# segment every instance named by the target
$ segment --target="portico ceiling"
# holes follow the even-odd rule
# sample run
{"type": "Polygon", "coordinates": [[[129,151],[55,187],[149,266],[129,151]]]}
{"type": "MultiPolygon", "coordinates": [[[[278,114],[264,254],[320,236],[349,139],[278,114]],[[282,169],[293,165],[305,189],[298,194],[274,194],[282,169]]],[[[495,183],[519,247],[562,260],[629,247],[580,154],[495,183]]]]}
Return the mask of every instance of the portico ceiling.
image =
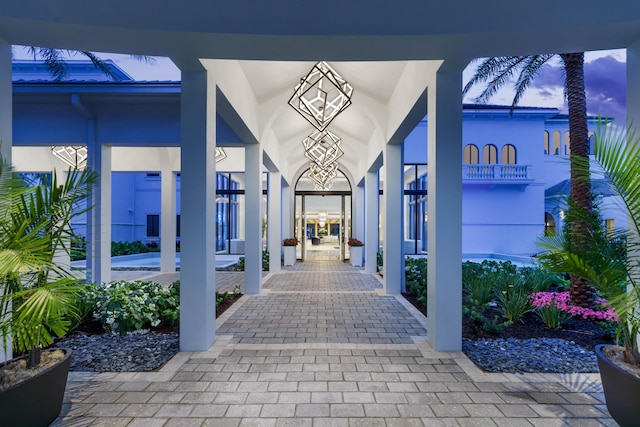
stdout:
{"type": "MultiPolygon", "coordinates": [[[[182,2],[150,0],[113,0],[109,2],[80,2],[73,0],[27,0],[19,2],[0,2],[0,38],[14,44],[110,52],[169,56],[183,71],[201,67],[200,59],[236,59],[253,96],[254,107],[264,109],[258,116],[259,123],[246,124],[257,139],[269,136],[277,140],[279,156],[295,169],[305,162],[300,143],[312,128],[286,104],[296,84],[318,60],[328,60],[355,88],[353,104],[331,124],[331,130],[343,138],[345,146],[344,162],[353,168],[373,154],[366,151],[377,138],[385,143],[401,124],[403,118],[387,119],[386,115],[407,115],[422,88],[417,85],[404,94],[402,103],[394,98],[394,92],[403,84],[403,73],[410,60],[437,60],[460,71],[473,57],[496,55],[580,51],[625,47],[640,39],[640,1],[626,0],[605,6],[599,0],[583,0],[579,3],[539,0],[534,3],[506,3],[502,0],[464,0],[442,1],[408,0],[399,3],[386,0],[349,1],[327,0],[319,8],[316,3],[291,0],[239,0],[235,1],[187,0],[182,2]]],[[[228,84],[222,91],[227,95],[233,90],[228,84]]],[[[234,109],[238,105],[229,97],[234,109]]]]}

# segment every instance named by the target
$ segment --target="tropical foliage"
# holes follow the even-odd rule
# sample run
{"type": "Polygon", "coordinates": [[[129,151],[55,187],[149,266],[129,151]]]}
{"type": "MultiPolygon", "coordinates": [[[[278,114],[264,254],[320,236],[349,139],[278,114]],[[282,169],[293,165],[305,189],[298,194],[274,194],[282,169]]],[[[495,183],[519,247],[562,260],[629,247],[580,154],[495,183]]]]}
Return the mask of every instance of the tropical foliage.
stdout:
{"type": "MultiPolygon", "coordinates": [[[[637,338],[640,331],[640,284],[639,280],[640,258],[640,138],[630,126],[619,128],[608,126],[601,120],[595,136],[594,151],[595,161],[609,181],[612,191],[619,196],[628,218],[628,229],[609,235],[592,235],[584,243],[593,249],[588,251],[576,250],[572,247],[567,248],[562,235],[552,238],[546,237],[541,244],[549,251],[542,257],[543,264],[552,271],[565,272],[579,275],[585,278],[609,299],[619,319],[619,333],[624,345],[624,358],[627,363],[640,365],[640,356],[637,338]],[[611,248],[620,238],[621,233],[627,243],[626,257],[610,256],[611,248]]],[[[588,169],[590,164],[586,161],[579,164],[581,168],[588,169]]]]}
{"type": "MultiPolygon", "coordinates": [[[[581,209],[589,217],[591,206],[591,190],[589,180],[589,168],[582,168],[578,165],[588,157],[589,152],[586,100],[584,77],[584,52],[558,54],[562,62],[565,76],[565,94],[567,98],[570,136],[571,188],[571,199],[574,205],[581,209]]],[[[477,102],[487,102],[498,90],[516,77],[514,86],[515,94],[512,104],[512,109],[517,105],[524,93],[541,69],[556,56],[555,54],[492,57],[483,59],[462,92],[466,93],[476,84],[487,83],[486,87],[476,99],[477,102]]],[[[576,305],[593,308],[597,306],[595,292],[582,277],[572,273],[570,287],[572,303],[576,305]]],[[[578,218],[570,223],[571,231],[567,236],[576,246],[583,246],[588,239],[590,223],[578,218]]]]}
{"type": "Polygon", "coordinates": [[[63,183],[59,183],[56,173],[52,174],[51,180],[35,187],[25,187],[21,181],[15,177],[10,166],[0,158],[0,286],[2,293],[0,300],[0,333],[5,339],[4,346],[6,351],[8,344],[6,338],[11,335],[14,347],[18,352],[29,351],[29,365],[38,365],[40,348],[51,344],[54,338],[65,334],[72,323],[69,319],[77,315],[76,307],[78,282],[67,267],[55,263],[55,256],[61,253],[70,254],[71,219],[88,211],[80,205],[88,196],[97,178],[96,172],[69,170],[63,183]]]}

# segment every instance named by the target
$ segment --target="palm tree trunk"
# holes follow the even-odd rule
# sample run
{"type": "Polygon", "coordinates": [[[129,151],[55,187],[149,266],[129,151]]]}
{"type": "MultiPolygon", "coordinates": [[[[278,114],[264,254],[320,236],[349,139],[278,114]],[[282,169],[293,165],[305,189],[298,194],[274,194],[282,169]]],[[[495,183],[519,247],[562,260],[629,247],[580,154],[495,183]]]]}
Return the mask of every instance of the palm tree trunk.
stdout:
{"type": "MultiPolygon", "coordinates": [[[[560,54],[566,73],[566,86],[568,105],[570,140],[570,164],[571,200],[575,206],[585,214],[584,218],[590,217],[592,212],[592,200],[589,173],[585,173],[577,167],[581,159],[588,159],[588,134],[585,87],[584,80],[584,52],[560,54]]],[[[595,291],[583,278],[571,274],[570,281],[570,291],[572,303],[580,307],[595,308],[596,304],[596,296],[595,291]]],[[[569,243],[577,249],[584,248],[588,245],[589,231],[590,224],[584,220],[578,219],[569,225],[569,243]]]]}

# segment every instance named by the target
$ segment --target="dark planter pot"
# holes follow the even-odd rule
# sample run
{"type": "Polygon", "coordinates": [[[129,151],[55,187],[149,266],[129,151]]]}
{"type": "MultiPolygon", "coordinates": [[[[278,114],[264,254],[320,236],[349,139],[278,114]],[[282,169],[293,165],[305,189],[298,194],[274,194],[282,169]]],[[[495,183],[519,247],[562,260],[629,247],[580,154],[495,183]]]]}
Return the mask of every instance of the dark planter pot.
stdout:
{"type": "Polygon", "coordinates": [[[637,426],[640,421],[640,378],[630,374],[617,366],[603,353],[602,348],[610,345],[598,345],[595,349],[597,359],[608,411],[616,422],[622,427],[633,426],[637,426]]]}
{"type": "Polygon", "coordinates": [[[66,353],[64,358],[55,365],[35,376],[5,391],[0,394],[0,424],[4,427],[47,427],[60,415],[70,363],[71,349],[60,349],[66,353]]]}

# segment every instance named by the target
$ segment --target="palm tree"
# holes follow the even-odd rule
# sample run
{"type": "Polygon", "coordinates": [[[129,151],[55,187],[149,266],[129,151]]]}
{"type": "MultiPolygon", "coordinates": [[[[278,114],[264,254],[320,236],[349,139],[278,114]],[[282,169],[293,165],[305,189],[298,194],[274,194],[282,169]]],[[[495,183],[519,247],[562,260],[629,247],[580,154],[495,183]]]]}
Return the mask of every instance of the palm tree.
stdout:
{"type": "MultiPolygon", "coordinates": [[[[571,204],[583,212],[582,218],[589,218],[592,210],[592,200],[588,169],[577,167],[581,159],[588,159],[589,148],[584,73],[584,52],[559,54],[565,72],[565,93],[568,103],[570,142],[570,162],[571,204]]],[[[474,74],[463,90],[464,95],[476,84],[487,83],[486,87],[476,99],[477,102],[486,102],[503,86],[512,80],[517,75],[514,87],[515,95],[511,106],[513,110],[541,68],[557,55],[554,54],[492,57],[485,59],[478,65],[474,74]]],[[[592,308],[596,306],[596,292],[585,279],[575,274],[570,274],[570,289],[572,303],[579,306],[592,308]]],[[[569,225],[569,244],[579,248],[587,245],[590,225],[588,220],[577,219],[569,225]]]]}
{"type": "MultiPolygon", "coordinates": [[[[48,48],[36,47],[32,46],[27,48],[34,60],[40,59],[44,61],[45,67],[56,81],[60,81],[68,77],[69,73],[67,67],[65,56],[70,56],[81,55],[89,59],[93,64],[97,68],[110,78],[115,80],[115,76],[104,61],[92,52],[86,51],[67,50],[48,48]]],[[[132,55],[136,60],[150,64],[156,63],[153,57],[141,55],[132,55]]]]}
{"type": "Polygon", "coordinates": [[[89,194],[97,179],[97,173],[86,169],[81,171],[70,169],[64,182],[59,183],[54,172],[50,181],[38,186],[26,188],[13,174],[10,166],[0,158],[0,337],[6,338],[11,333],[14,348],[20,352],[25,351],[29,353],[28,366],[38,366],[41,347],[51,345],[54,336],[63,336],[70,327],[70,316],[74,316],[79,282],[68,269],[54,262],[54,256],[61,251],[70,252],[71,220],[89,209],[79,205],[89,194]]]}

